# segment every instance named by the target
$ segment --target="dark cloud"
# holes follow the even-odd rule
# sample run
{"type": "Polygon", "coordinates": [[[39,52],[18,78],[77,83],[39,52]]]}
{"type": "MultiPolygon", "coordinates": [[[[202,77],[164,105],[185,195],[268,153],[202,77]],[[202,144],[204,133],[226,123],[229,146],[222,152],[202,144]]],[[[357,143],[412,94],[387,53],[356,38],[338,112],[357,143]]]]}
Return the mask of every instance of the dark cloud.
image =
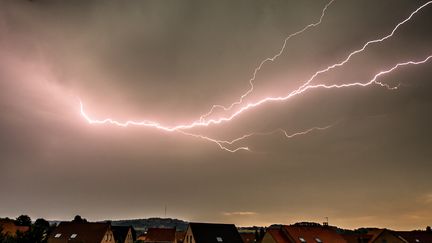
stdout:
{"type": "MultiPolygon", "coordinates": [[[[262,59],[277,52],[286,35],[318,20],[325,1],[257,1],[177,2],[145,1],[4,1],[0,2],[0,161],[1,202],[0,215],[14,217],[21,213],[54,219],[68,219],[77,213],[91,219],[151,217],[163,215],[164,205],[168,205],[168,216],[200,221],[218,221],[233,222],[241,225],[283,223],[305,220],[321,221],[327,216],[336,224],[346,227],[381,226],[404,229],[422,227],[431,220],[430,208],[431,182],[428,174],[430,170],[431,104],[430,63],[401,69],[379,80],[394,85],[401,83],[401,89],[390,91],[376,86],[333,90],[311,90],[286,102],[265,104],[239,117],[231,123],[197,131],[222,139],[232,138],[253,131],[270,131],[282,127],[292,134],[312,127],[335,124],[332,128],[289,139],[276,133],[268,136],[253,136],[243,143],[251,147],[253,152],[229,153],[221,150],[213,143],[179,134],[138,127],[125,128],[89,125],[80,115],[78,97],[85,102],[88,113],[95,117],[115,117],[119,119],[153,119],[169,125],[196,119],[214,104],[229,104],[246,90],[254,69],[262,59]]],[[[340,60],[368,40],[384,35],[425,1],[336,1],[329,9],[322,25],[290,40],[284,53],[276,62],[265,65],[255,81],[256,91],[246,101],[251,101],[270,95],[283,95],[295,88],[316,71],[340,60]]],[[[318,78],[317,82],[337,83],[368,80],[377,72],[409,59],[420,60],[432,53],[430,25],[432,7],[426,7],[385,43],[373,45],[346,65],[318,78]]]]}

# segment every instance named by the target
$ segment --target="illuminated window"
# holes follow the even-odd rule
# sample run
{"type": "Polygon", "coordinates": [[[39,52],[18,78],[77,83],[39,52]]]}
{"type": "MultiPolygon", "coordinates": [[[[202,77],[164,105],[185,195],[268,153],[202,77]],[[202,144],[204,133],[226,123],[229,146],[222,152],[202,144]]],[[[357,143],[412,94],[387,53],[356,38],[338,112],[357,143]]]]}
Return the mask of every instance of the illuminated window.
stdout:
{"type": "Polygon", "coordinates": [[[77,234],[73,234],[69,237],[72,239],[76,238],[77,234]]]}
{"type": "Polygon", "coordinates": [[[316,242],[318,243],[322,243],[322,240],[318,238],[315,238],[316,242]]]}
{"type": "Polygon", "coordinates": [[[300,242],[305,243],[306,241],[304,238],[300,237],[299,238],[300,242]]]}
{"type": "Polygon", "coordinates": [[[61,237],[61,233],[59,233],[54,236],[56,238],[60,238],[61,237]]]}
{"type": "Polygon", "coordinates": [[[223,242],[222,237],[216,237],[217,241],[219,242],[223,242]]]}

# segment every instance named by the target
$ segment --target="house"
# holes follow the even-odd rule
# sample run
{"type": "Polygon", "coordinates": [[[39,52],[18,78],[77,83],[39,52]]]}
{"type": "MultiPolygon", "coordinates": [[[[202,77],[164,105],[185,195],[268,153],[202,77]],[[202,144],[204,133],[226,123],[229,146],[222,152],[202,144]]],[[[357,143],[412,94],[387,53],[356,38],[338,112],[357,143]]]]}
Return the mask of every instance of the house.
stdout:
{"type": "Polygon", "coordinates": [[[145,237],[143,241],[146,243],[175,243],[176,238],[175,236],[176,232],[176,228],[149,228],[145,237]]]}
{"type": "Polygon", "coordinates": [[[29,230],[31,228],[28,226],[19,226],[15,225],[14,221],[9,219],[1,219],[0,222],[1,233],[5,235],[8,235],[13,237],[15,236],[17,232],[25,232],[29,230]]]}
{"type": "Polygon", "coordinates": [[[416,230],[418,231],[398,231],[394,233],[401,237],[409,243],[427,243],[432,242],[432,232],[430,231],[422,231],[416,230]]]}
{"type": "Polygon", "coordinates": [[[243,241],[243,243],[253,243],[257,242],[256,235],[255,233],[249,232],[240,232],[240,235],[243,241]]]}
{"type": "Polygon", "coordinates": [[[184,237],[185,239],[186,232],[184,231],[176,231],[175,236],[176,240],[175,243],[183,243],[184,237]]]}
{"type": "Polygon", "coordinates": [[[242,239],[237,229],[234,224],[223,224],[201,223],[190,223],[187,230],[183,243],[243,243],[242,239]]]}
{"type": "Polygon", "coordinates": [[[116,243],[114,237],[111,227],[110,223],[100,223],[78,222],[61,222],[53,231],[50,235],[48,239],[48,243],[83,243],[81,242],[90,243],[116,243]]]}
{"type": "Polygon", "coordinates": [[[133,227],[129,226],[111,226],[111,229],[114,235],[114,240],[115,238],[116,243],[133,243],[135,240],[133,227]]]}
{"type": "Polygon", "coordinates": [[[374,232],[374,236],[370,239],[368,243],[407,243],[407,241],[400,236],[395,232],[387,229],[380,229],[374,232]]]}
{"type": "Polygon", "coordinates": [[[143,242],[146,238],[146,234],[144,233],[139,235],[138,235],[136,239],[136,241],[141,242],[143,242]]]}
{"type": "Polygon", "coordinates": [[[363,233],[345,233],[340,235],[345,239],[346,243],[369,243],[369,242],[373,237],[375,235],[363,233]]]}
{"type": "Polygon", "coordinates": [[[322,226],[318,224],[298,224],[294,225],[283,225],[276,227],[272,227],[268,229],[262,240],[262,243],[325,243],[329,242],[334,243],[346,243],[347,241],[332,228],[328,226],[322,226]]]}

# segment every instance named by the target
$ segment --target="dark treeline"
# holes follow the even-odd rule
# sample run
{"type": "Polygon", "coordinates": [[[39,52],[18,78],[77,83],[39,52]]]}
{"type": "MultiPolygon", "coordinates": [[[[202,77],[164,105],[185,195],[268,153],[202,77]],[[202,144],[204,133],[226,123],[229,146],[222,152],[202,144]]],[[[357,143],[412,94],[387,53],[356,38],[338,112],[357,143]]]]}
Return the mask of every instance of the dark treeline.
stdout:
{"type": "Polygon", "coordinates": [[[0,243],[46,243],[48,238],[49,234],[53,228],[47,220],[41,218],[37,219],[32,224],[31,218],[26,215],[22,215],[14,219],[4,218],[0,219],[0,221],[5,222],[12,223],[17,226],[21,226],[28,227],[25,231],[18,230],[12,233],[5,233],[2,224],[0,224],[0,243]]]}

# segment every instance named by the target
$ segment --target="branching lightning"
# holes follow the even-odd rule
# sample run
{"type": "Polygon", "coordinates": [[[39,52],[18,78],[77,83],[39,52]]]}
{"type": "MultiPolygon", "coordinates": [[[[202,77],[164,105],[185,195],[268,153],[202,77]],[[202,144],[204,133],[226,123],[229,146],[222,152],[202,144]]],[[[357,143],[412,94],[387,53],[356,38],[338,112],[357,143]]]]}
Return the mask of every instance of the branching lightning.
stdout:
{"type": "Polygon", "coordinates": [[[305,135],[314,131],[325,130],[335,125],[330,125],[323,127],[316,127],[310,128],[306,130],[290,134],[285,130],[281,128],[268,132],[254,132],[246,134],[231,140],[220,140],[211,138],[203,135],[190,133],[181,130],[177,131],[185,135],[191,136],[209,141],[217,144],[220,148],[229,152],[236,152],[242,150],[251,151],[250,147],[242,147],[228,148],[227,145],[233,145],[236,143],[246,139],[253,136],[261,136],[272,135],[278,133],[283,134],[285,138],[290,139],[301,135],[305,135]]]}
{"type": "Polygon", "coordinates": [[[285,38],[283,44],[277,53],[271,57],[268,57],[261,61],[259,65],[255,68],[251,79],[249,79],[250,88],[243,94],[241,96],[238,101],[235,102],[228,106],[218,105],[213,105],[210,111],[200,117],[200,121],[204,121],[206,117],[210,116],[214,111],[215,109],[219,108],[229,112],[233,107],[242,103],[244,98],[246,98],[249,94],[253,92],[254,88],[254,82],[258,73],[267,62],[273,62],[282,55],[284,51],[289,40],[294,37],[303,33],[309,29],[320,25],[326,13],[327,9],[335,0],[330,0],[324,7],[321,13],[321,15],[318,21],[314,23],[309,24],[300,30],[289,35],[285,38]]]}
{"type": "Polygon", "coordinates": [[[253,83],[258,72],[266,62],[272,62],[278,58],[282,54],[289,39],[305,31],[310,27],[314,27],[320,24],[325,14],[326,10],[334,0],[332,0],[326,5],[318,22],[309,25],[286,38],[282,47],[278,53],[272,57],[263,60],[255,70],[252,77],[249,81],[250,85],[250,89],[240,97],[240,99],[227,107],[219,105],[214,105],[209,112],[203,115],[197,120],[190,123],[180,124],[172,126],[166,126],[154,121],[147,120],[139,121],[134,121],[130,120],[124,121],[118,121],[112,118],[108,118],[101,120],[91,118],[85,111],[83,104],[80,99],[80,112],[83,118],[90,124],[110,124],[122,127],[135,126],[139,126],[153,128],[168,132],[176,132],[215,143],[222,149],[229,152],[236,152],[242,150],[250,151],[249,147],[240,147],[230,148],[236,143],[240,141],[256,135],[270,135],[279,132],[283,134],[286,138],[292,138],[300,135],[304,135],[317,130],[324,130],[334,126],[319,127],[315,127],[299,132],[294,133],[290,135],[284,130],[280,128],[269,132],[254,132],[229,140],[222,140],[216,139],[200,134],[196,134],[190,131],[195,128],[202,127],[207,127],[231,121],[243,113],[261,105],[272,102],[283,102],[288,100],[309,90],[318,89],[338,89],[352,87],[364,87],[372,85],[377,85],[391,90],[400,87],[398,86],[393,87],[377,80],[382,76],[388,74],[404,66],[424,64],[432,59],[432,54],[420,60],[410,60],[397,63],[392,66],[377,73],[369,80],[361,82],[354,82],[338,84],[329,84],[323,83],[311,84],[313,80],[321,74],[328,72],[337,67],[341,67],[351,59],[351,57],[364,51],[370,44],[382,42],[392,37],[399,27],[412,19],[412,17],[422,9],[432,3],[432,0],[419,7],[414,11],[405,19],[394,27],[390,33],[378,39],[371,40],[367,42],[360,48],[350,53],[344,60],[329,66],[316,72],[298,88],[288,93],[287,95],[274,97],[270,96],[241,106],[230,114],[208,119],[205,119],[211,115],[216,108],[221,108],[225,111],[230,111],[235,107],[243,104],[244,98],[253,91],[253,83]]]}
{"type": "MultiPolygon", "coordinates": [[[[422,9],[432,3],[432,1],[429,1],[418,8],[414,11],[405,19],[401,22],[396,25],[390,33],[380,38],[368,41],[361,48],[351,52],[342,62],[336,63],[314,73],[309,79],[305,81],[303,85],[296,90],[292,91],[292,95],[293,94],[298,92],[308,85],[317,77],[321,74],[325,73],[337,67],[340,67],[347,63],[353,56],[362,52],[371,44],[382,42],[392,37],[399,28],[401,26],[407,22],[412,19],[412,17],[422,9]]],[[[252,92],[253,92],[253,83],[251,83],[251,87],[246,93],[242,95],[239,101],[232,103],[230,106],[226,107],[218,105],[214,105],[209,112],[200,117],[201,121],[206,117],[213,113],[213,112],[216,107],[222,108],[226,111],[230,111],[233,107],[242,103],[244,98],[252,92]]],[[[255,78],[256,74],[261,68],[264,63],[269,60],[273,61],[280,56],[285,48],[286,44],[286,40],[280,52],[272,58],[265,59],[255,71],[253,77],[252,82],[255,78]]],[[[323,13],[319,23],[321,22],[322,17],[324,17],[325,11],[332,2],[331,2],[326,5],[323,11],[323,13]]]]}

